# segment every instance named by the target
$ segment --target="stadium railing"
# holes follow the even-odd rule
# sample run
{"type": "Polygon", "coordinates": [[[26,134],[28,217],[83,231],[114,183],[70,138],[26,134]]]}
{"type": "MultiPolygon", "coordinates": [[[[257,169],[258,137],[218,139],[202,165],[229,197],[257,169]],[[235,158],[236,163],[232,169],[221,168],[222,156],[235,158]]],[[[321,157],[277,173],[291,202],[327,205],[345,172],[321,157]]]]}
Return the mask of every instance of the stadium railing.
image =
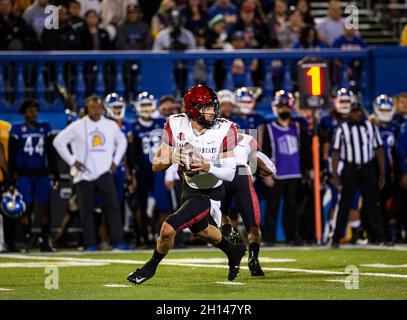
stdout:
{"type": "Polygon", "coordinates": [[[262,98],[258,106],[259,110],[265,112],[271,112],[270,103],[275,87],[271,65],[272,61],[278,60],[282,61],[282,85],[284,89],[292,90],[294,85],[292,76],[295,63],[306,56],[317,56],[327,60],[339,59],[341,63],[340,85],[349,87],[348,66],[355,60],[360,61],[361,71],[359,86],[365,103],[370,104],[376,94],[387,88],[392,88],[388,94],[404,91],[407,83],[405,70],[407,63],[407,48],[392,46],[388,47],[374,47],[362,50],[346,51],[335,49],[309,50],[300,49],[272,50],[252,50],[222,51],[192,50],[181,52],[136,51],[122,52],[115,51],[33,52],[0,52],[0,114],[16,113],[18,106],[24,98],[26,93],[26,78],[25,65],[30,64],[34,71],[34,90],[36,99],[40,102],[43,111],[55,113],[63,111],[64,105],[61,99],[57,98],[53,104],[46,101],[45,95],[51,83],[44,77],[47,64],[53,64],[55,69],[55,83],[60,86],[66,86],[64,75],[64,66],[66,61],[75,66],[76,77],[74,91],[78,106],[83,105],[85,95],[84,67],[86,62],[93,61],[97,67],[95,93],[99,95],[105,94],[104,70],[103,65],[107,62],[114,61],[114,90],[121,94],[125,91],[123,72],[123,64],[127,61],[132,61],[138,65],[137,85],[133,88],[135,92],[146,90],[158,97],[165,94],[174,94],[177,90],[177,83],[174,77],[174,71],[179,61],[183,61],[186,71],[186,88],[194,84],[194,73],[191,71],[198,60],[204,60],[206,71],[206,84],[215,88],[214,70],[216,61],[224,61],[225,75],[224,88],[234,89],[234,81],[231,70],[234,59],[241,59],[245,66],[245,86],[253,86],[250,68],[253,59],[260,59],[263,70],[262,87],[263,91],[262,98]],[[5,98],[7,77],[6,69],[12,66],[16,98],[12,104],[8,103],[5,98]]]}

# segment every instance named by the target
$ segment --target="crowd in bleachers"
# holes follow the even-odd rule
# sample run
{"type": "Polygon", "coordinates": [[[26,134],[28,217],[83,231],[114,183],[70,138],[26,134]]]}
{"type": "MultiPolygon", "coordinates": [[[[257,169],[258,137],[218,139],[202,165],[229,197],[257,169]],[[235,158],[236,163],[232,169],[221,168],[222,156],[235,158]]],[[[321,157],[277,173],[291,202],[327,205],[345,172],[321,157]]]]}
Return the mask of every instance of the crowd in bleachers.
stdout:
{"type": "Polygon", "coordinates": [[[185,1],[166,0],[162,1],[112,0],[73,0],[69,1],[55,0],[16,1],[2,0],[0,8],[0,50],[114,50],[183,49],[203,48],[210,49],[230,49],[233,37],[240,37],[244,41],[241,47],[254,49],[263,48],[317,48],[332,47],[339,48],[350,45],[354,48],[366,46],[354,30],[344,31],[343,9],[339,1],[332,1],[325,17],[317,26],[310,12],[310,3],[306,0],[293,1],[275,0],[246,0],[242,1],[220,0],[191,0],[185,1]],[[47,29],[47,20],[51,13],[44,10],[50,4],[58,6],[59,27],[47,29]],[[162,39],[169,35],[175,25],[181,29],[180,40],[182,46],[175,48],[171,47],[171,43],[162,39]],[[157,9],[153,14],[151,9],[157,9]]]}

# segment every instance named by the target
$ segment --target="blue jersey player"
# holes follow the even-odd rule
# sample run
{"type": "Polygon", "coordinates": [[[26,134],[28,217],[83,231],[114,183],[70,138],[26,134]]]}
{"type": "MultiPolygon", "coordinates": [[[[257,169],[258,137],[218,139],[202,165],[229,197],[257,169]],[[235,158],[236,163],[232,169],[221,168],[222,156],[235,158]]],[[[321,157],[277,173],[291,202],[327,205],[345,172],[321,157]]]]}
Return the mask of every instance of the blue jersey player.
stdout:
{"type": "Polygon", "coordinates": [[[41,251],[46,252],[54,251],[49,239],[50,223],[50,206],[52,185],[48,175],[50,170],[54,175],[56,186],[59,179],[56,166],[55,155],[51,142],[51,128],[48,122],[38,122],[39,104],[33,100],[25,100],[18,111],[24,116],[24,123],[13,125],[10,132],[8,171],[11,181],[11,188],[16,188],[20,191],[27,206],[26,212],[21,219],[25,241],[25,250],[30,251],[32,246],[31,235],[31,222],[30,215],[35,201],[38,206],[40,215],[41,231],[41,236],[39,240],[39,244],[41,251]]]}
{"type": "Polygon", "coordinates": [[[383,147],[385,155],[385,162],[386,182],[385,186],[381,190],[381,199],[380,197],[383,221],[386,221],[386,234],[388,242],[395,242],[396,238],[396,217],[392,214],[394,210],[392,210],[391,205],[393,203],[396,186],[395,181],[395,164],[393,155],[395,154],[396,142],[395,136],[397,131],[397,128],[393,120],[395,109],[392,98],[384,94],[380,94],[373,102],[374,120],[378,126],[383,143],[383,147]]]}
{"type": "MultiPolygon", "coordinates": [[[[151,196],[155,199],[155,205],[159,213],[159,221],[164,221],[169,209],[169,206],[164,181],[164,173],[159,173],[153,174],[151,161],[160,145],[162,136],[162,129],[166,120],[162,118],[153,118],[153,115],[157,108],[157,102],[154,96],[145,91],[139,94],[135,103],[135,108],[137,115],[137,119],[133,125],[135,160],[135,164],[137,183],[136,193],[137,203],[137,219],[141,219],[142,223],[142,234],[145,245],[150,245],[147,226],[149,225],[147,211],[148,197],[151,196]]],[[[159,225],[157,230],[153,230],[153,232],[159,231],[159,225]]]]}

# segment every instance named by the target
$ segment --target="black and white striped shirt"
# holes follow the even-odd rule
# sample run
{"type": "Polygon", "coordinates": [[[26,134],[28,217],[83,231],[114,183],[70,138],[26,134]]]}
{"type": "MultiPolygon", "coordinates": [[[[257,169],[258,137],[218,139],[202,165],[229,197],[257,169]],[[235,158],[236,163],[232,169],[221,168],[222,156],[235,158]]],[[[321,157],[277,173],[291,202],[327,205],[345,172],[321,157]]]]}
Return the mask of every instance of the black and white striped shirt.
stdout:
{"type": "Polygon", "coordinates": [[[340,151],[340,158],[349,163],[356,164],[365,164],[373,160],[375,156],[375,149],[382,147],[383,144],[378,127],[370,122],[369,120],[365,120],[360,124],[353,124],[349,121],[344,122],[337,127],[334,137],[333,151],[340,151]]]}

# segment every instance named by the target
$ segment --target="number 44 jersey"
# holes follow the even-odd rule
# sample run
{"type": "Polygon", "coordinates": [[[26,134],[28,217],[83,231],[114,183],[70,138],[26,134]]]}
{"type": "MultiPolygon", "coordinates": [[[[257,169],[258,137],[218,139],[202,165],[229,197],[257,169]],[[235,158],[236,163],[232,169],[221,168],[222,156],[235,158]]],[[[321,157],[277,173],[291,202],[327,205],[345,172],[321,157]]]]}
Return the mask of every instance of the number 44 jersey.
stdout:
{"type": "Polygon", "coordinates": [[[30,127],[25,124],[17,124],[12,126],[10,134],[16,141],[16,161],[15,165],[17,169],[28,169],[30,170],[43,169],[48,167],[46,150],[46,146],[49,145],[49,141],[51,132],[51,126],[46,122],[39,123],[34,127],[30,127]]]}

